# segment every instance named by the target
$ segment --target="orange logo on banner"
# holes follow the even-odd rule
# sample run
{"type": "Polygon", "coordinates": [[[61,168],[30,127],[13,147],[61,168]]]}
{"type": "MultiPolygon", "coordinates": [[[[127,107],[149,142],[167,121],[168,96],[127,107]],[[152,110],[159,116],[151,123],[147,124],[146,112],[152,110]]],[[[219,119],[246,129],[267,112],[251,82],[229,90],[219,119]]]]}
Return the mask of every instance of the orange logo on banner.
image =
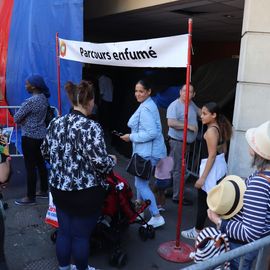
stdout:
{"type": "Polygon", "coordinates": [[[61,41],[60,46],[60,54],[63,58],[66,54],[66,45],[64,41],[61,41]]]}

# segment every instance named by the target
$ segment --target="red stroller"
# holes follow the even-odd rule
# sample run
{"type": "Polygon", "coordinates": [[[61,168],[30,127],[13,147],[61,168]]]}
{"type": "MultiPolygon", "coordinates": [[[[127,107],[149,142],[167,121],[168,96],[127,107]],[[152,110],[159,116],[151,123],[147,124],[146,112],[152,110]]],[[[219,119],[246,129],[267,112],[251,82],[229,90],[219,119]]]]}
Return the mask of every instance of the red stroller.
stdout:
{"type": "Polygon", "coordinates": [[[140,207],[136,209],[135,205],[132,201],[133,193],[126,179],[112,172],[107,178],[108,191],[102,211],[102,215],[99,220],[95,230],[91,238],[92,250],[96,250],[97,247],[102,249],[108,247],[112,250],[109,261],[111,265],[120,267],[126,264],[127,256],[121,249],[121,237],[124,231],[130,224],[135,222],[138,216],[140,218],[141,222],[144,226],[139,227],[139,234],[144,241],[148,238],[154,238],[155,234],[154,228],[145,221],[139,214],[143,212],[149,205],[150,201],[143,203],[140,207]]]}

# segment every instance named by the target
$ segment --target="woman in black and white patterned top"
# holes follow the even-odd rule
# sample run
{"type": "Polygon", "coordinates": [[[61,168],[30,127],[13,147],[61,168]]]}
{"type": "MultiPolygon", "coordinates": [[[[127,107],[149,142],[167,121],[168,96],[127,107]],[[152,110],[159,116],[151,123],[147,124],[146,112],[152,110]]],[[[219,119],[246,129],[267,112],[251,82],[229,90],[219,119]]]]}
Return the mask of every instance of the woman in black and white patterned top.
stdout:
{"type": "Polygon", "coordinates": [[[94,106],[94,94],[93,87],[84,80],[77,86],[70,82],[66,84],[66,91],[74,109],[68,114],[64,116],[53,120],[50,124],[48,128],[47,134],[41,148],[44,157],[49,159],[51,165],[51,169],[49,178],[50,188],[57,211],[57,215],[59,224],[59,230],[57,238],[56,247],[60,270],[70,269],[70,259],[73,258],[78,270],[93,269],[88,267],[89,243],[90,236],[99,216],[104,197],[104,191],[103,187],[106,174],[110,172],[115,165],[116,161],[116,157],[107,153],[102,130],[99,124],[88,118],[94,106]]]}

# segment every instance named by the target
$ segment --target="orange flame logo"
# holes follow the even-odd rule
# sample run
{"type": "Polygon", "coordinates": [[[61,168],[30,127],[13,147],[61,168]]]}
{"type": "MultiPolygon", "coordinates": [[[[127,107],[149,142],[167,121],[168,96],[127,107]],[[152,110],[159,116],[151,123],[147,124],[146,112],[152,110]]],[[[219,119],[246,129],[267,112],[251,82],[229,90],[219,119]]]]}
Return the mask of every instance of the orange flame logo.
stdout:
{"type": "Polygon", "coordinates": [[[60,46],[60,53],[61,57],[64,57],[66,54],[66,45],[64,41],[61,41],[60,46]]]}

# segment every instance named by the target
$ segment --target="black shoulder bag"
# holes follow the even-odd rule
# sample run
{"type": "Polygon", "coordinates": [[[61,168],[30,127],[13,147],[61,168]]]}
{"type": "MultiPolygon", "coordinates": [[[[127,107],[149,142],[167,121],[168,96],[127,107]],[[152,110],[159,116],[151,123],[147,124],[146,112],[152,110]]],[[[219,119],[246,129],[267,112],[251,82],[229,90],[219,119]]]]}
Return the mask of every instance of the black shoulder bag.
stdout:
{"type": "MultiPolygon", "coordinates": [[[[151,176],[153,168],[150,160],[147,160],[136,153],[134,153],[131,158],[128,164],[126,169],[128,173],[132,174],[131,175],[139,177],[145,180],[149,180],[151,176]]],[[[138,129],[139,131],[140,118],[139,119],[138,125],[138,129]]],[[[152,154],[153,143],[152,141],[151,154],[152,154]]]]}

